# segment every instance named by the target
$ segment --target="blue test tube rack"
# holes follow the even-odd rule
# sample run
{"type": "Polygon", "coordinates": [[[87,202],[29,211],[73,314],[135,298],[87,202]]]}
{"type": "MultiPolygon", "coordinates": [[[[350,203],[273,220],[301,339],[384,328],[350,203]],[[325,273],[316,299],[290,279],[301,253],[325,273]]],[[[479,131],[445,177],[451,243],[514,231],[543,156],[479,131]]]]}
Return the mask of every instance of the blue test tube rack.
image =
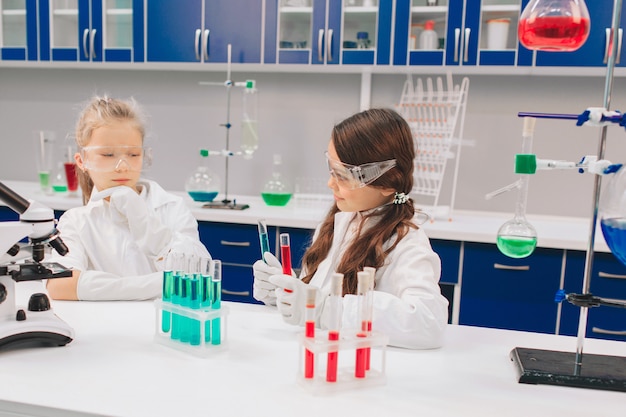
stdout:
{"type": "Polygon", "coordinates": [[[340,339],[335,341],[328,340],[328,332],[316,329],[315,338],[307,338],[303,332],[298,337],[300,349],[297,379],[298,384],[313,394],[330,394],[340,391],[385,385],[386,381],[385,369],[386,365],[386,349],[389,339],[387,335],[373,331],[365,337],[361,336],[362,331],[342,329],[340,339]],[[370,348],[370,357],[369,368],[362,379],[355,376],[357,350],[370,348]],[[327,382],[328,353],[337,352],[337,369],[336,382],[327,382]],[[305,359],[306,351],[312,352],[314,356],[314,373],[313,378],[305,378],[305,359]]]}

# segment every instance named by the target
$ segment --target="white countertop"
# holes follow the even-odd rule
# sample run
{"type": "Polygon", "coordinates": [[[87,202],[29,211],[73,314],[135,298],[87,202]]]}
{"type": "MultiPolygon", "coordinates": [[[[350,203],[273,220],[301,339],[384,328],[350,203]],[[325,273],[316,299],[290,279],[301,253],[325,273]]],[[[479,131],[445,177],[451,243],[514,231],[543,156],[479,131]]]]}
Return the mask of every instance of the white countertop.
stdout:
{"type": "MultiPolygon", "coordinates": [[[[269,226],[277,226],[314,229],[326,214],[332,201],[328,199],[293,198],[285,207],[267,206],[260,196],[228,196],[238,203],[246,203],[251,207],[245,210],[211,209],[202,208],[202,204],[194,201],[184,192],[174,191],[173,193],[181,196],[187,201],[192,212],[198,221],[205,221],[247,224],[257,224],[258,219],[265,218],[269,226]]],[[[513,218],[513,213],[482,212],[455,210],[449,220],[437,219],[422,226],[430,238],[435,239],[478,242],[495,244],[498,230],[502,224],[513,218]]],[[[527,215],[527,220],[535,227],[538,237],[537,247],[586,251],[588,243],[590,220],[585,218],[527,215]]],[[[1,181],[24,198],[36,200],[56,210],[64,210],[81,205],[83,200],[78,196],[72,197],[65,195],[44,195],[36,182],[10,181],[1,181]]],[[[596,227],[595,250],[601,252],[610,252],[599,227],[596,227]]]]}
{"type": "MultiPolygon", "coordinates": [[[[449,325],[443,348],[418,351],[388,347],[386,357],[386,384],[315,396],[297,383],[299,345],[296,336],[302,330],[284,323],[274,308],[248,304],[228,303],[227,342],[225,349],[206,358],[200,358],[154,342],[155,310],[152,302],[56,302],[52,304],[55,312],[75,329],[75,339],[65,347],[20,349],[0,353],[0,415],[75,416],[94,414],[119,417],[202,416],[322,416],[326,415],[387,416],[463,416],[498,417],[619,415],[625,404],[626,393],[542,385],[518,384],[515,367],[508,355],[515,346],[574,352],[576,339],[571,337],[453,325],[449,325]]],[[[593,339],[585,340],[585,352],[622,356],[626,351],[626,343],[593,339]]]]}

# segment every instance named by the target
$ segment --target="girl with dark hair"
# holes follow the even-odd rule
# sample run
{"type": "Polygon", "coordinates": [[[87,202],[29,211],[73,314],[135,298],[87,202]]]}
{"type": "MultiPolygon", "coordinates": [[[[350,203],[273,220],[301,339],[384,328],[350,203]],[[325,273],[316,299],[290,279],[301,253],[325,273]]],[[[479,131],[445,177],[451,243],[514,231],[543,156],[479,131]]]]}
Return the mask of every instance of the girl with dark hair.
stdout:
{"type": "Polygon", "coordinates": [[[428,238],[420,226],[426,217],[417,211],[408,195],[413,186],[415,146],[410,128],[399,114],[389,109],[371,109],[354,115],[335,125],[326,153],[330,176],[328,183],[334,194],[335,203],[315,232],[312,245],[305,253],[300,280],[283,274],[280,264],[271,253],[264,253],[264,260],[254,263],[254,298],[268,304],[276,304],[286,322],[297,325],[304,325],[305,289],[312,285],[318,288],[318,324],[324,329],[328,319],[324,313],[324,303],[330,291],[332,273],[337,272],[344,274],[342,326],[348,328],[358,328],[357,305],[357,272],[366,267],[376,267],[373,303],[373,328],[389,336],[391,345],[409,348],[432,348],[441,346],[443,333],[447,323],[447,301],[441,294],[438,284],[441,270],[440,259],[432,249],[428,238]]]}

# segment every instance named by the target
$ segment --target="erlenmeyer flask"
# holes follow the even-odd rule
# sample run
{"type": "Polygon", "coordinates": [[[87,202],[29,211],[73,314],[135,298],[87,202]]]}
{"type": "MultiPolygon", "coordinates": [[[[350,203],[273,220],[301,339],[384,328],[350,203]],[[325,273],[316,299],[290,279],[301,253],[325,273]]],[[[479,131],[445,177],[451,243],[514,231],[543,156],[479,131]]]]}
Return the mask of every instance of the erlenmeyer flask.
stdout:
{"type": "Polygon", "coordinates": [[[201,202],[210,202],[214,200],[220,191],[220,178],[208,167],[209,151],[201,148],[200,153],[200,163],[193,174],[188,179],[185,184],[185,190],[194,201],[201,202]]]}
{"type": "Polygon", "coordinates": [[[590,31],[590,20],[589,13],[584,0],[531,0],[529,4],[525,7],[520,17],[518,29],[518,36],[521,44],[529,49],[547,51],[574,51],[581,47],[587,39],[590,31]]]}

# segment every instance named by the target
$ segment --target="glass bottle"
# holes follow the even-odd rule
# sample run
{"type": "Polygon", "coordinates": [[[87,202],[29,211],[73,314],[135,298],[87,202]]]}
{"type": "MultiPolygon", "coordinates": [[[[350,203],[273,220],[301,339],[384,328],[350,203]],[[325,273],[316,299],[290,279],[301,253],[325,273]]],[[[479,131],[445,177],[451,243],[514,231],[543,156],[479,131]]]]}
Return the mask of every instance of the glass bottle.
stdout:
{"type": "Polygon", "coordinates": [[[199,153],[200,157],[200,163],[193,174],[187,179],[185,186],[185,190],[194,201],[201,202],[210,202],[214,200],[220,191],[220,179],[209,167],[208,163],[209,151],[202,148],[199,153]]]}
{"type": "Polygon", "coordinates": [[[590,16],[584,0],[532,0],[525,7],[520,17],[518,29],[518,36],[521,44],[529,49],[547,51],[574,51],[580,48],[588,38],[590,29],[590,16]]]}
{"type": "Polygon", "coordinates": [[[58,193],[66,193],[68,190],[64,166],[62,162],[59,162],[53,174],[52,183],[51,185],[53,192],[58,193]]]}
{"type": "Polygon", "coordinates": [[[243,92],[243,100],[242,104],[243,108],[243,112],[241,124],[242,130],[241,147],[244,153],[243,157],[246,159],[252,158],[253,153],[258,147],[258,121],[257,114],[258,106],[257,91],[254,80],[246,80],[246,86],[243,92]]]}
{"type": "Polygon", "coordinates": [[[261,195],[265,203],[270,206],[284,206],[288,203],[292,196],[293,192],[292,186],[280,172],[282,161],[281,155],[275,153],[273,164],[274,164],[272,176],[265,184],[262,190],[261,195]]]}

